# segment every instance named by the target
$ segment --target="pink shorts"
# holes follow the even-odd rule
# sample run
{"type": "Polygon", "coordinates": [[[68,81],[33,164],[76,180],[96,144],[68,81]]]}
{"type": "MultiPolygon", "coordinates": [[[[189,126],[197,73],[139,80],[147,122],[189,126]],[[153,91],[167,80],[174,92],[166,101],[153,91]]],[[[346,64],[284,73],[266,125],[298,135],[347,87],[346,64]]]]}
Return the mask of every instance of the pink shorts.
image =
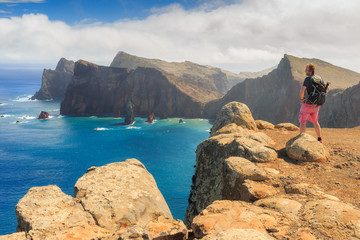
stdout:
{"type": "Polygon", "coordinates": [[[318,119],[319,106],[315,106],[310,104],[302,103],[300,110],[299,117],[299,122],[302,124],[306,124],[307,120],[308,120],[313,123],[315,123],[319,120],[318,119]]]}

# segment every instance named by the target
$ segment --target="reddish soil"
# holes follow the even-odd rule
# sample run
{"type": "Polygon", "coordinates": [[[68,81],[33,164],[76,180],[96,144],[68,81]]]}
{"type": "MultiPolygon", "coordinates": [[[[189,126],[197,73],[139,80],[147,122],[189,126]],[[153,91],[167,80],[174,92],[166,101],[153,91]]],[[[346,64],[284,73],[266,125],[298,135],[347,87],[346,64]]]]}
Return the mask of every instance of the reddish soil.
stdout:
{"type": "MultiPolygon", "coordinates": [[[[277,161],[270,163],[270,166],[278,170],[283,174],[289,176],[289,181],[301,182],[304,183],[315,184],[322,189],[326,193],[338,197],[341,201],[354,204],[355,206],[360,207],[360,126],[355,128],[339,129],[328,128],[322,129],[322,137],[324,146],[329,152],[330,158],[325,162],[302,162],[291,160],[286,156],[285,147],[287,141],[299,134],[299,131],[292,131],[273,129],[275,130],[261,130],[273,139],[276,143],[275,147],[278,151],[279,157],[277,161]]],[[[317,136],[313,128],[308,128],[307,133],[315,137],[317,136]]]]}

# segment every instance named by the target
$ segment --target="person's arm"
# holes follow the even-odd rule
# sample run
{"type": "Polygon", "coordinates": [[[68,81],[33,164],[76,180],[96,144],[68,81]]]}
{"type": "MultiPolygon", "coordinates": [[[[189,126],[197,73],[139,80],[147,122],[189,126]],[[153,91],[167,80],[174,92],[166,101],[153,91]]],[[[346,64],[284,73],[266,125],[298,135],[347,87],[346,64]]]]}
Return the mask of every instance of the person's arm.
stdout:
{"type": "Polygon", "coordinates": [[[306,86],[302,86],[301,90],[300,91],[300,101],[303,102],[305,101],[304,95],[305,93],[305,91],[307,87],[306,86]]]}

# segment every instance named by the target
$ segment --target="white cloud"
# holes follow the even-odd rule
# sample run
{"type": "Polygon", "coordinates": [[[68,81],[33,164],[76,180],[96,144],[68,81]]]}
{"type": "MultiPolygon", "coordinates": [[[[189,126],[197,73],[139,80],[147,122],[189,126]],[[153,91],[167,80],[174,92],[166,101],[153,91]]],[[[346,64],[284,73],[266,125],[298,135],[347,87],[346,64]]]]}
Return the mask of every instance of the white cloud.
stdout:
{"type": "Polygon", "coordinates": [[[360,29],[357,25],[360,21],[360,1],[324,0],[313,1],[309,0],[245,0],[226,4],[209,5],[186,10],[175,4],[162,9],[153,10],[153,14],[145,20],[120,20],[110,24],[100,23],[86,24],[86,21],[73,27],[59,21],[50,21],[47,16],[39,14],[30,14],[8,19],[0,17],[0,62],[50,62],[54,64],[62,57],[74,60],[85,59],[99,64],[108,65],[119,50],[132,54],[152,58],[158,58],[170,61],[183,61],[188,60],[202,64],[217,66],[237,72],[261,70],[276,65],[285,52],[300,57],[315,57],[359,72],[360,53],[360,29]]]}

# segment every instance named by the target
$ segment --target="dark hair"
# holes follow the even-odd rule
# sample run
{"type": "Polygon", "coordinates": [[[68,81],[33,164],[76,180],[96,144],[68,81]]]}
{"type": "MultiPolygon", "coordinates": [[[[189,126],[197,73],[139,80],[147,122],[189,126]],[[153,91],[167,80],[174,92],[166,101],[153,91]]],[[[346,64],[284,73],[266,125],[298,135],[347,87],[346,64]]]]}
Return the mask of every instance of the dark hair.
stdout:
{"type": "Polygon", "coordinates": [[[309,72],[311,72],[311,75],[314,75],[315,73],[315,65],[312,63],[310,63],[305,66],[308,68],[309,72]]]}

